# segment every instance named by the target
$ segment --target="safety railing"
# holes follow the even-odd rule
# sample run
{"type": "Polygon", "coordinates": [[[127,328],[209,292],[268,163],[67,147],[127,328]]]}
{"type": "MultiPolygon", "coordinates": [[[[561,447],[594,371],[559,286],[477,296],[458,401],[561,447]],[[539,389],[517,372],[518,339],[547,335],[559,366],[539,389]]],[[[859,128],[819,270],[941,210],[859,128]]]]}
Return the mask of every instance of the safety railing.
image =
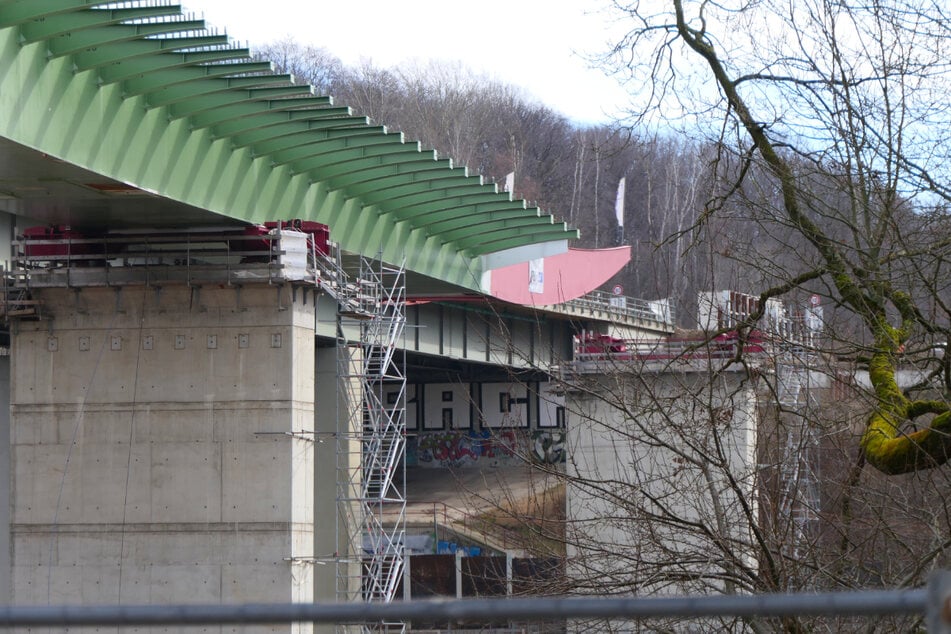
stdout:
{"type": "Polygon", "coordinates": [[[388,603],[321,603],[214,605],[43,606],[31,607],[8,606],[0,608],[0,627],[199,625],[210,624],[235,625],[296,623],[345,624],[447,620],[477,620],[491,614],[494,619],[531,622],[536,621],[595,619],[645,620],[666,618],[695,619],[726,617],[768,617],[801,616],[868,617],[907,615],[924,617],[929,634],[951,634],[951,571],[939,571],[933,575],[926,587],[910,589],[784,594],[617,598],[589,597],[555,597],[418,601],[395,601],[388,603]]]}
{"type": "Polygon", "coordinates": [[[671,327],[676,323],[675,308],[667,301],[652,301],[599,291],[594,291],[581,297],[565,302],[562,306],[586,312],[600,313],[608,317],[652,322],[671,327]]]}
{"type": "Polygon", "coordinates": [[[623,339],[597,333],[583,332],[575,337],[573,359],[570,369],[576,372],[601,371],[609,363],[634,362],[658,367],[666,365],[689,364],[693,362],[712,362],[725,363],[732,359],[742,358],[748,361],[766,358],[805,367],[819,367],[820,356],[798,339],[791,339],[757,330],[752,330],[742,334],[736,331],[686,336],[675,336],[647,339],[623,339]]]}

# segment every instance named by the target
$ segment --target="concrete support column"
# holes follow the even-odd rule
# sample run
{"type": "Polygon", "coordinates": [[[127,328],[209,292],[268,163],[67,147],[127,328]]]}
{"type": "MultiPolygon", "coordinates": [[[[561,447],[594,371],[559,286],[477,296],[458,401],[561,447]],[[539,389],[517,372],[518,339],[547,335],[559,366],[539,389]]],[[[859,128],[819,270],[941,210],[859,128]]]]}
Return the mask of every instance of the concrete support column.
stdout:
{"type": "MultiPolygon", "coordinates": [[[[35,294],[44,304],[44,320],[20,323],[13,337],[11,413],[13,599],[16,604],[119,604],[198,602],[313,602],[315,345],[313,295],[285,287],[250,285],[243,287],[203,287],[47,289],[35,294]]],[[[286,626],[286,631],[307,632],[311,626],[286,626]]]]}

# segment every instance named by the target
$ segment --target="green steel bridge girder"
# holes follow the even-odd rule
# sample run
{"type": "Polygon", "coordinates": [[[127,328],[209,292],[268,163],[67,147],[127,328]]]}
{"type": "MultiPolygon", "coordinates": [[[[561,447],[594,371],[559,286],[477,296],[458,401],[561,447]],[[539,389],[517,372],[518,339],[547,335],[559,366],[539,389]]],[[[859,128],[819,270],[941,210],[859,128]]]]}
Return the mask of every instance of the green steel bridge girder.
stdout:
{"type": "MultiPolygon", "coordinates": [[[[447,183],[452,184],[460,182],[464,179],[470,182],[481,182],[480,177],[467,175],[465,168],[453,168],[451,159],[437,159],[438,163],[445,168],[435,166],[431,169],[415,173],[409,178],[399,175],[373,181],[357,183],[348,188],[347,192],[363,201],[367,193],[385,193],[395,191],[403,192],[408,188],[413,188],[417,191],[424,191],[433,187],[445,187],[447,183]]],[[[372,206],[384,213],[384,209],[395,208],[399,205],[392,204],[384,195],[384,201],[372,206]]]]}
{"type": "Polygon", "coordinates": [[[453,199],[461,200],[470,196],[490,196],[492,200],[497,200],[498,193],[494,185],[485,183],[477,176],[470,176],[458,182],[454,181],[447,184],[433,186],[426,189],[421,189],[418,184],[408,184],[398,187],[366,193],[362,198],[365,203],[374,205],[386,201],[400,207],[412,207],[416,205],[425,205],[443,200],[451,201],[453,199]]]}
{"type": "MultiPolygon", "coordinates": [[[[251,147],[259,154],[267,154],[285,147],[282,141],[285,137],[296,137],[289,142],[294,147],[305,142],[312,133],[334,130],[364,129],[370,125],[368,117],[336,114],[332,116],[326,116],[320,113],[330,110],[326,109],[322,111],[313,111],[314,117],[308,120],[299,119],[294,121],[280,120],[269,121],[264,125],[260,125],[248,130],[228,135],[234,148],[251,147]]],[[[218,130],[214,128],[213,133],[220,137],[218,130]]]]}
{"type": "Polygon", "coordinates": [[[210,77],[252,72],[273,72],[273,65],[269,62],[258,62],[250,61],[250,50],[244,49],[244,55],[234,49],[218,47],[214,49],[200,52],[174,52],[122,61],[114,64],[95,68],[101,85],[122,82],[124,91],[129,87],[127,95],[134,96],[151,92],[155,82],[168,81],[167,85],[193,80],[192,73],[200,73],[210,77]],[[177,75],[178,79],[167,79],[177,75]]]}
{"type": "Polygon", "coordinates": [[[101,0],[9,0],[0,5],[0,28],[15,26],[30,21],[79,11],[85,9],[90,9],[95,5],[102,4],[101,0]]]}
{"type": "MultiPolygon", "coordinates": [[[[520,234],[523,229],[533,236],[544,231],[532,217],[509,218],[492,218],[491,221],[478,224],[468,223],[455,228],[439,231],[427,225],[433,233],[445,241],[461,245],[466,248],[470,248],[487,240],[494,240],[496,233],[503,232],[507,235],[514,233],[520,234]],[[471,229],[477,226],[481,229],[475,232],[471,229]]],[[[548,224],[555,226],[553,217],[547,216],[548,224]]]]}
{"type": "MultiPolygon", "coordinates": [[[[354,153],[384,152],[395,147],[407,148],[400,134],[387,134],[383,126],[361,126],[348,128],[333,128],[315,131],[310,134],[283,135],[255,142],[251,147],[256,156],[269,156],[273,164],[280,165],[339,152],[341,162],[359,155],[354,153]]],[[[238,146],[233,138],[233,143],[238,146]]]]}
{"type": "Polygon", "coordinates": [[[312,173],[307,170],[298,168],[294,174],[307,173],[315,180],[326,181],[331,189],[348,189],[356,186],[365,185],[370,187],[384,185],[395,178],[401,179],[422,177],[441,169],[438,164],[443,161],[432,156],[423,156],[417,153],[414,159],[391,165],[378,165],[368,166],[361,169],[353,169],[337,176],[336,178],[325,178],[319,171],[312,173]]]}
{"type": "MultiPolygon", "coordinates": [[[[411,209],[402,207],[401,202],[408,194],[429,192],[438,187],[442,191],[453,191],[461,183],[468,183],[468,188],[479,188],[484,193],[488,186],[480,184],[480,177],[462,176],[452,172],[463,172],[459,167],[451,170],[437,169],[414,173],[413,180],[407,182],[403,177],[395,176],[366,182],[347,189],[352,194],[359,189],[359,200],[364,201],[371,193],[387,201],[388,205],[367,205],[382,216],[385,215],[398,223],[412,223],[415,227],[419,221],[414,223],[411,209]],[[393,192],[392,197],[386,195],[393,192]]],[[[447,159],[440,159],[441,162],[452,162],[447,159]]]]}
{"type": "Polygon", "coordinates": [[[183,8],[179,5],[158,5],[129,8],[100,9],[84,12],[51,15],[42,19],[24,23],[21,27],[21,43],[30,43],[86,29],[117,24],[123,21],[168,16],[180,16],[183,8]]]}
{"type": "MultiPolygon", "coordinates": [[[[400,208],[388,214],[398,223],[405,223],[414,228],[424,229],[427,234],[433,236],[443,243],[463,246],[468,249],[482,243],[486,239],[492,241],[496,240],[498,231],[510,233],[523,227],[533,228],[529,234],[522,234],[536,237],[549,231],[544,227],[556,225],[552,216],[538,212],[534,218],[510,209],[504,210],[485,205],[481,206],[462,207],[443,211],[438,214],[422,215],[413,215],[400,208]],[[472,242],[465,242],[464,238],[472,236],[472,242]]],[[[561,235],[560,239],[565,239],[564,233],[565,227],[555,229],[561,235]]]]}
{"type": "Polygon", "coordinates": [[[485,224],[487,220],[503,222],[527,218],[524,210],[504,207],[498,203],[485,203],[473,205],[459,205],[454,207],[426,213],[415,213],[402,207],[391,213],[397,220],[408,220],[417,224],[424,223],[428,230],[445,237],[447,232],[465,228],[472,228],[485,224]]]}
{"type": "Polygon", "coordinates": [[[318,176],[323,180],[388,166],[397,166],[420,160],[425,162],[435,160],[435,151],[424,152],[410,144],[399,143],[395,144],[354,146],[334,152],[323,152],[313,155],[307,155],[291,160],[275,161],[272,156],[272,165],[289,165],[295,173],[310,173],[318,176]]]}
{"type": "MultiPolygon", "coordinates": [[[[211,126],[210,131],[215,139],[228,139],[235,148],[249,147],[252,143],[246,142],[244,135],[261,135],[262,140],[269,138],[267,131],[275,126],[302,124],[313,125],[315,130],[327,129],[323,124],[352,118],[352,110],[345,106],[322,106],[315,108],[292,110],[260,112],[255,115],[228,120],[211,126]]],[[[303,134],[305,130],[297,129],[292,133],[303,134]]],[[[341,127],[351,127],[344,123],[341,127]]]]}
{"type": "MultiPolygon", "coordinates": [[[[418,271],[431,276],[434,271],[443,270],[447,263],[452,263],[452,278],[437,274],[436,279],[443,279],[474,290],[479,287],[481,271],[474,262],[475,255],[458,249],[455,245],[447,245],[436,237],[427,233],[424,228],[418,228],[406,222],[395,223],[378,221],[379,215],[376,210],[361,206],[357,200],[344,198],[341,192],[328,191],[321,185],[318,189],[326,192],[326,208],[330,208],[336,221],[331,230],[331,236],[345,236],[354,238],[352,251],[371,255],[392,263],[404,262],[407,270],[418,271]]],[[[317,216],[316,220],[324,222],[323,216],[317,216]]]]}
{"type": "MultiPolygon", "coordinates": [[[[172,103],[168,107],[169,117],[172,119],[192,116],[226,107],[252,102],[270,102],[293,97],[318,100],[314,104],[325,105],[325,101],[313,94],[313,89],[306,85],[291,85],[285,86],[243,89],[197,96],[172,103]]],[[[152,105],[147,95],[146,100],[152,105]]]]}
{"type": "Polygon", "coordinates": [[[144,34],[153,27],[166,35],[183,25],[162,1],[125,2],[109,10],[92,8],[103,3],[71,0],[0,0],[0,136],[84,169],[190,206],[249,223],[295,217],[326,223],[343,250],[396,263],[405,260],[407,269],[469,289],[479,289],[483,263],[476,256],[542,242],[564,243],[576,235],[498,190],[445,159],[419,151],[418,145],[401,143],[346,107],[333,107],[331,98],[314,96],[277,98],[269,91],[288,79],[274,73],[271,63],[249,61],[250,53],[217,35],[184,33],[182,37],[151,37],[144,34]],[[68,53],[76,44],[59,43],[60,56],[50,55],[50,45],[65,33],[85,34],[84,44],[104,44],[68,53]],[[113,23],[126,11],[155,11],[151,26],[113,23]],[[330,152],[329,131],[348,141],[330,152]],[[244,73],[263,73],[255,79],[235,77],[244,73]]]}
{"type": "MultiPolygon", "coordinates": [[[[113,75],[108,83],[121,80],[123,93],[126,97],[155,93],[193,82],[198,82],[209,79],[233,76],[248,76],[255,74],[265,78],[287,76],[274,74],[274,65],[269,61],[240,62],[165,68],[164,66],[154,67],[160,60],[150,58],[146,60],[138,60],[141,66],[138,70],[132,69],[127,65],[125,69],[132,70],[132,76],[121,78],[113,75]],[[151,64],[144,64],[147,60],[151,64]]],[[[101,71],[102,76],[107,73],[101,71]]]]}
{"type": "MultiPolygon", "coordinates": [[[[151,107],[158,107],[177,104],[215,94],[225,93],[232,90],[249,89],[275,85],[284,86],[293,84],[293,77],[288,74],[254,74],[236,77],[210,78],[178,84],[168,87],[163,87],[150,91],[144,91],[137,94],[145,94],[147,101],[151,107]]],[[[124,86],[123,94],[127,97],[133,96],[124,86]]]]}
{"type": "Polygon", "coordinates": [[[456,213],[461,209],[467,209],[466,213],[474,213],[498,211],[510,211],[517,216],[525,216],[525,205],[519,206],[509,201],[500,200],[498,195],[492,192],[492,186],[483,185],[480,192],[462,196],[456,195],[450,196],[424,203],[411,204],[407,201],[400,201],[397,210],[393,213],[398,217],[413,216],[419,218],[425,217],[434,222],[438,222],[440,217],[447,213],[456,213]]]}
{"type": "Polygon", "coordinates": [[[550,231],[540,231],[536,229],[528,230],[521,230],[512,234],[512,232],[495,232],[491,235],[482,236],[480,240],[466,246],[467,251],[475,255],[483,255],[544,242],[550,242],[577,237],[573,235],[567,235],[562,223],[558,223],[550,231]]]}
{"type": "MultiPolygon", "coordinates": [[[[170,42],[181,38],[149,39],[143,40],[142,37],[167,35],[173,32],[190,32],[199,31],[204,28],[204,22],[200,20],[194,21],[180,21],[126,25],[123,24],[78,30],[54,37],[46,41],[50,55],[54,57],[72,54],[101,47],[119,45],[126,42],[170,42]]],[[[141,43],[135,45],[141,47],[141,43]]]]}
{"type": "MultiPolygon", "coordinates": [[[[502,229],[484,232],[480,235],[472,237],[462,251],[470,261],[479,256],[544,242],[564,241],[573,237],[570,232],[566,235],[565,231],[557,225],[563,224],[559,223],[546,231],[541,231],[536,228],[515,231],[502,229]]],[[[415,248],[423,245],[427,248],[439,247],[442,251],[459,249],[461,245],[457,242],[444,240],[442,236],[430,234],[406,222],[399,222],[395,226],[405,228],[406,255],[413,253],[415,248]]],[[[467,276],[471,284],[474,280],[471,276],[477,272],[481,273],[481,269],[474,263],[466,262],[467,276]]]]}
{"type": "MultiPolygon", "coordinates": [[[[223,123],[247,117],[254,117],[267,112],[277,112],[297,110],[319,110],[331,104],[330,97],[318,96],[303,97],[266,100],[254,100],[224,105],[211,109],[189,115],[188,119],[194,129],[206,128],[219,125],[223,123]]],[[[169,111],[169,119],[181,118],[169,111]]],[[[174,110],[173,106],[168,110],[174,110]]]]}
{"type": "Polygon", "coordinates": [[[227,36],[221,35],[204,36],[158,39],[141,39],[129,41],[120,41],[69,55],[78,71],[89,70],[124,62],[140,57],[152,56],[164,52],[172,53],[189,49],[217,47],[213,50],[207,50],[188,53],[199,61],[209,61],[201,58],[214,53],[220,57],[227,55],[224,59],[230,59],[234,57],[250,57],[250,51],[246,49],[238,49],[230,48],[227,36]]]}

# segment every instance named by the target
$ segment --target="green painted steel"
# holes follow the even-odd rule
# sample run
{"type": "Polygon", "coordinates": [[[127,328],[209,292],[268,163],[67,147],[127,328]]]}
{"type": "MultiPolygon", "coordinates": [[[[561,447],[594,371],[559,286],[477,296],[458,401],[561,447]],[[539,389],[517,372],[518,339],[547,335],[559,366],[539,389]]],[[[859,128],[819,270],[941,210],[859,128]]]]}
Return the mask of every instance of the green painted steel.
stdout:
{"type": "Polygon", "coordinates": [[[249,51],[204,28],[204,22],[182,15],[180,5],[167,0],[131,0],[122,4],[68,0],[0,0],[0,113],[0,136],[90,171],[191,206],[241,221],[256,222],[298,217],[326,223],[343,250],[405,263],[409,270],[477,290],[483,270],[480,256],[527,247],[526,253],[575,238],[577,233],[536,208],[530,208],[432,151],[370,122],[286,76],[274,73],[270,63],[252,60],[249,51]]]}
{"type": "MultiPolygon", "coordinates": [[[[150,91],[146,90],[142,92],[148,95],[148,101],[151,107],[156,107],[178,103],[236,89],[251,89],[274,85],[282,86],[292,84],[292,75],[267,75],[257,74],[237,77],[226,77],[213,81],[179,83],[172,86],[162,86],[150,91]]],[[[130,96],[130,92],[126,91],[126,96],[130,96]]]]}
{"type": "Polygon", "coordinates": [[[366,128],[370,120],[366,117],[356,117],[348,107],[326,107],[318,110],[294,111],[287,113],[286,119],[277,118],[272,115],[252,117],[214,127],[213,134],[218,138],[228,138],[235,148],[243,147],[273,140],[277,142],[276,148],[284,147],[280,140],[287,135],[309,137],[308,131],[356,128],[366,128]]]}
{"type": "Polygon", "coordinates": [[[319,132],[357,130],[370,130],[369,119],[365,117],[354,117],[347,114],[330,116],[325,115],[332,109],[323,109],[312,119],[307,121],[301,120],[290,122],[271,123],[265,126],[243,131],[230,135],[231,142],[234,147],[254,146],[256,152],[269,153],[302,146],[312,142],[319,132]]]}
{"type": "MultiPolygon", "coordinates": [[[[195,66],[166,71],[153,68],[149,70],[142,70],[138,77],[126,77],[123,86],[123,92],[127,96],[156,92],[163,90],[170,90],[179,85],[208,78],[221,77],[230,77],[234,79],[245,77],[257,77],[266,78],[283,76],[270,74],[273,69],[272,62],[242,62],[195,66]]],[[[119,81],[123,77],[116,77],[114,81],[119,81]]]]}
{"type": "Polygon", "coordinates": [[[226,49],[191,54],[165,55],[137,59],[99,69],[99,76],[102,83],[124,82],[123,87],[126,94],[133,95],[151,91],[157,87],[174,85],[178,83],[193,80],[195,74],[216,77],[249,73],[265,73],[273,70],[271,62],[253,61],[243,61],[231,62],[235,57],[233,52],[226,49]]]}
{"type": "MultiPolygon", "coordinates": [[[[196,113],[192,113],[188,118],[192,128],[212,127],[219,124],[257,115],[267,111],[278,112],[296,111],[300,109],[317,109],[332,103],[329,97],[316,96],[264,99],[265,100],[243,99],[228,105],[222,105],[196,113]]],[[[169,116],[174,118],[179,114],[174,105],[168,109],[169,116]]]]}
{"type": "Polygon", "coordinates": [[[520,209],[502,208],[500,203],[492,203],[484,205],[472,205],[431,212],[426,215],[427,224],[433,231],[444,235],[453,230],[478,227],[481,223],[480,215],[491,213],[494,220],[505,222],[506,221],[520,220],[526,218],[524,211],[520,209]],[[465,213],[460,213],[461,208],[465,213]]]}
{"type": "Polygon", "coordinates": [[[405,186],[385,191],[366,193],[362,199],[369,204],[375,204],[386,199],[397,204],[402,209],[409,209],[414,205],[422,205],[452,199],[460,199],[472,196],[486,196],[493,200],[498,200],[498,194],[493,190],[488,190],[480,183],[461,182],[438,185],[421,191],[417,187],[405,186]]]}
{"type": "Polygon", "coordinates": [[[25,23],[21,27],[21,35],[24,43],[30,43],[79,31],[83,29],[119,23],[131,20],[177,15],[181,13],[181,7],[177,5],[167,6],[145,6],[133,8],[105,10],[93,12],[51,15],[41,20],[35,20],[25,23]]]}

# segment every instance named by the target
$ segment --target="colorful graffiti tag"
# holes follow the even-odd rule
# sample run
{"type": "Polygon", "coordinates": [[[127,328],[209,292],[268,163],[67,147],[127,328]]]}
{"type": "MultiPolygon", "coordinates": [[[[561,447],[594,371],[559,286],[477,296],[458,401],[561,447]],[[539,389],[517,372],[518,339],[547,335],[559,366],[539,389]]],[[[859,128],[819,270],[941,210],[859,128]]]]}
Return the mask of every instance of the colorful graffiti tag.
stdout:
{"type": "Polygon", "coordinates": [[[407,465],[434,468],[457,468],[482,464],[491,461],[493,466],[522,463],[529,456],[536,462],[547,464],[565,463],[565,435],[563,430],[537,430],[530,433],[526,430],[503,429],[474,431],[468,430],[431,432],[423,433],[407,441],[407,465]]]}
{"type": "Polygon", "coordinates": [[[480,431],[461,431],[426,433],[419,436],[409,443],[407,457],[408,463],[432,467],[460,467],[489,459],[508,461],[514,461],[520,444],[514,430],[501,430],[497,431],[484,430],[480,431]]]}

